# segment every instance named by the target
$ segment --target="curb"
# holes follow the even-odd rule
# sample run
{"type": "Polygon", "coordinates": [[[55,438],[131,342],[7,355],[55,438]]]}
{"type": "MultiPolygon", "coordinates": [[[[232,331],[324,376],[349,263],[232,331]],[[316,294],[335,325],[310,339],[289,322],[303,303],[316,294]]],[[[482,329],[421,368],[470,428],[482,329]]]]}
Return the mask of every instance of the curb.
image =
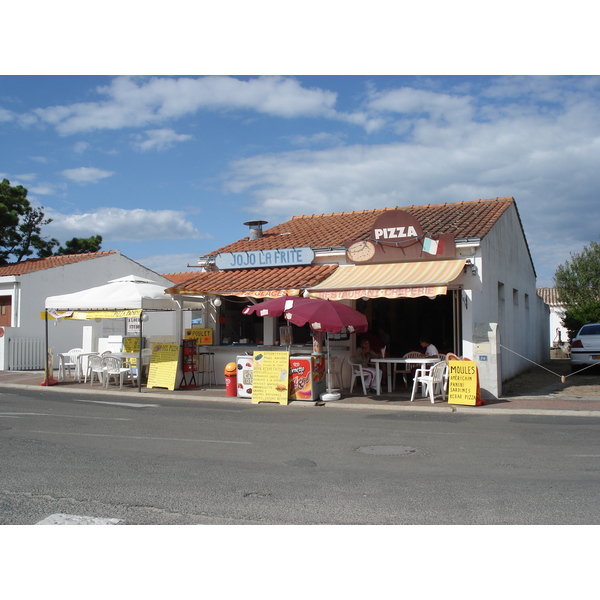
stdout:
{"type": "MultiPolygon", "coordinates": [[[[295,408],[323,408],[357,410],[369,410],[395,412],[420,412],[474,415],[527,415],[593,417],[600,417],[600,404],[598,411],[590,410],[523,408],[496,408],[488,406],[439,405],[417,406],[404,406],[385,404],[353,404],[336,401],[319,403],[315,401],[309,402],[293,402],[285,406],[295,408]]],[[[158,392],[141,392],[125,390],[120,392],[118,398],[135,398],[141,400],[161,399],[166,400],[183,400],[197,402],[215,402],[240,405],[259,406],[259,404],[252,404],[247,398],[212,396],[191,396],[183,394],[175,396],[158,392]]],[[[92,389],[71,389],[48,387],[41,387],[37,385],[6,383],[2,383],[1,387],[34,391],[44,390],[53,393],[61,393],[85,395],[106,395],[115,400],[115,392],[96,388],[92,389]]],[[[515,397],[513,400],[556,400],[553,398],[536,396],[532,397],[515,397]]],[[[600,397],[585,398],[586,401],[600,401],[600,397]]],[[[564,398],[561,400],[579,400],[579,398],[564,398]]]]}

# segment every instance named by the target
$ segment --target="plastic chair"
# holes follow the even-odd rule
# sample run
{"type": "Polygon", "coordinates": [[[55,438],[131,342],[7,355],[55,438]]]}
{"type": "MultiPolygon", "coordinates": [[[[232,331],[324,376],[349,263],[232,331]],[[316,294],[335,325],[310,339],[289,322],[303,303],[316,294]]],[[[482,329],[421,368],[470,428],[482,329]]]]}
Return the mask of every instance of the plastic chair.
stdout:
{"type": "MultiPolygon", "coordinates": [[[[392,388],[394,391],[396,380],[396,375],[401,374],[403,375],[403,379],[406,387],[408,387],[408,375],[414,375],[414,374],[418,367],[418,365],[414,364],[407,364],[395,363],[394,367],[392,383],[392,388]]],[[[405,354],[402,358],[420,358],[424,357],[424,354],[416,351],[412,351],[405,354]]]]}
{"type": "Polygon", "coordinates": [[[74,377],[77,376],[77,357],[84,352],[82,348],[74,348],[65,353],[62,353],[62,357],[59,361],[59,379],[64,380],[65,376],[65,372],[68,372],[71,376],[71,368],[75,369],[75,373],[74,377]]]}
{"type": "Polygon", "coordinates": [[[104,387],[108,388],[111,377],[115,377],[115,385],[118,376],[120,389],[122,389],[125,377],[132,381],[136,378],[131,368],[127,366],[123,366],[121,359],[116,357],[107,356],[102,359],[103,367],[104,365],[105,383],[104,387]]]}
{"type": "Polygon", "coordinates": [[[429,370],[417,369],[415,373],[410,401],[413,402],[418,385],[420,384],[425,386],[425,395],[428,395],[432,404],[436,395],[442,394],[442,401],[445,401],[446,373],[448,366],[445,360],[433,365],[429,370]]]}
{"type": "Polygon", "coordinates": [[[366,386],[365,381],[366,374],[364,373],[362,365],[356,363],[348,362],[352,370],[351,379],[350,389],[350,393],[352,393],[354,385],[356,378],[360,378],[363,390],[364,395],[367,395],[367,390],[366,386]]]}
{"type": "Polygon", "coordinates": [[[90,386],[93,386],[95,375],[97,376],[99,383],[104,384],[104,376],[105,368],[102,357],[98,355],[94,355],[89,357],[88,366],[88,370],[90,381],[90,386]]]}

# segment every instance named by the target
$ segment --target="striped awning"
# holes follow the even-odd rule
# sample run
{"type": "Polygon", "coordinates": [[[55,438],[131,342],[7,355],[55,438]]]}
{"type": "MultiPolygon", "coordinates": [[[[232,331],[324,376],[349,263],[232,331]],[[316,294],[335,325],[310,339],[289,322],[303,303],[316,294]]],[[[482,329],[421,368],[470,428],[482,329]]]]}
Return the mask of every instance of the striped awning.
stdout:
{"type": "Polygon", "coordinates": [[[374,298],[410,298],[424,296],[433,297],[447,293],[447,286],[462,273],[466,260],[452,260],[427,261],[366,265],[355,265],[341,266],[328,278],[308,290],[311,297],[333,300],[356,299],[363,297],[374,298]]]}

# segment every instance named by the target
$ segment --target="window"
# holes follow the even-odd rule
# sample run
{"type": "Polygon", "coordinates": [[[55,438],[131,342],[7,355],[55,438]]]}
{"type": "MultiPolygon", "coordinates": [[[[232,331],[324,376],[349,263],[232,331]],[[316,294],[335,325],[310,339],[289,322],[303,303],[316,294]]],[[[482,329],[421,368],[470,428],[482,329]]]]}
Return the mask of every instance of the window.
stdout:
{"type": "Polygon", "coordinates": [[[0,326],[5,326],[9,327],[12,326],[12,296],[0,296],[0,326]]]}

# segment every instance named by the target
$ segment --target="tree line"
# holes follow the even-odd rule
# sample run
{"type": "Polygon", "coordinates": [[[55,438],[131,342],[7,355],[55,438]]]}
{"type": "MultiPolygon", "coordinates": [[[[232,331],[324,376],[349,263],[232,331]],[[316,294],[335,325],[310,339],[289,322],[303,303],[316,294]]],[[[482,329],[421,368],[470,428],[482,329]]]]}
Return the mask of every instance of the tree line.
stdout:
{"type": "Polygon", "coordinates": [[[75,237],[68,241],[62,246],[58,240],[54,238],[47,239],[41,235],[42,227],[51,223],[52,219],[46,218],[42,207],[37,208],[33,207],[27,197],[28,190],[21,185],[11,186],[9,180],[5,179],[0,184],[0,265],[4,265],[18,263],[31,257],[44,257],[98,252],[101,248],[102,236],[98,235],[87,238],[79,238],[75,237]]]}

